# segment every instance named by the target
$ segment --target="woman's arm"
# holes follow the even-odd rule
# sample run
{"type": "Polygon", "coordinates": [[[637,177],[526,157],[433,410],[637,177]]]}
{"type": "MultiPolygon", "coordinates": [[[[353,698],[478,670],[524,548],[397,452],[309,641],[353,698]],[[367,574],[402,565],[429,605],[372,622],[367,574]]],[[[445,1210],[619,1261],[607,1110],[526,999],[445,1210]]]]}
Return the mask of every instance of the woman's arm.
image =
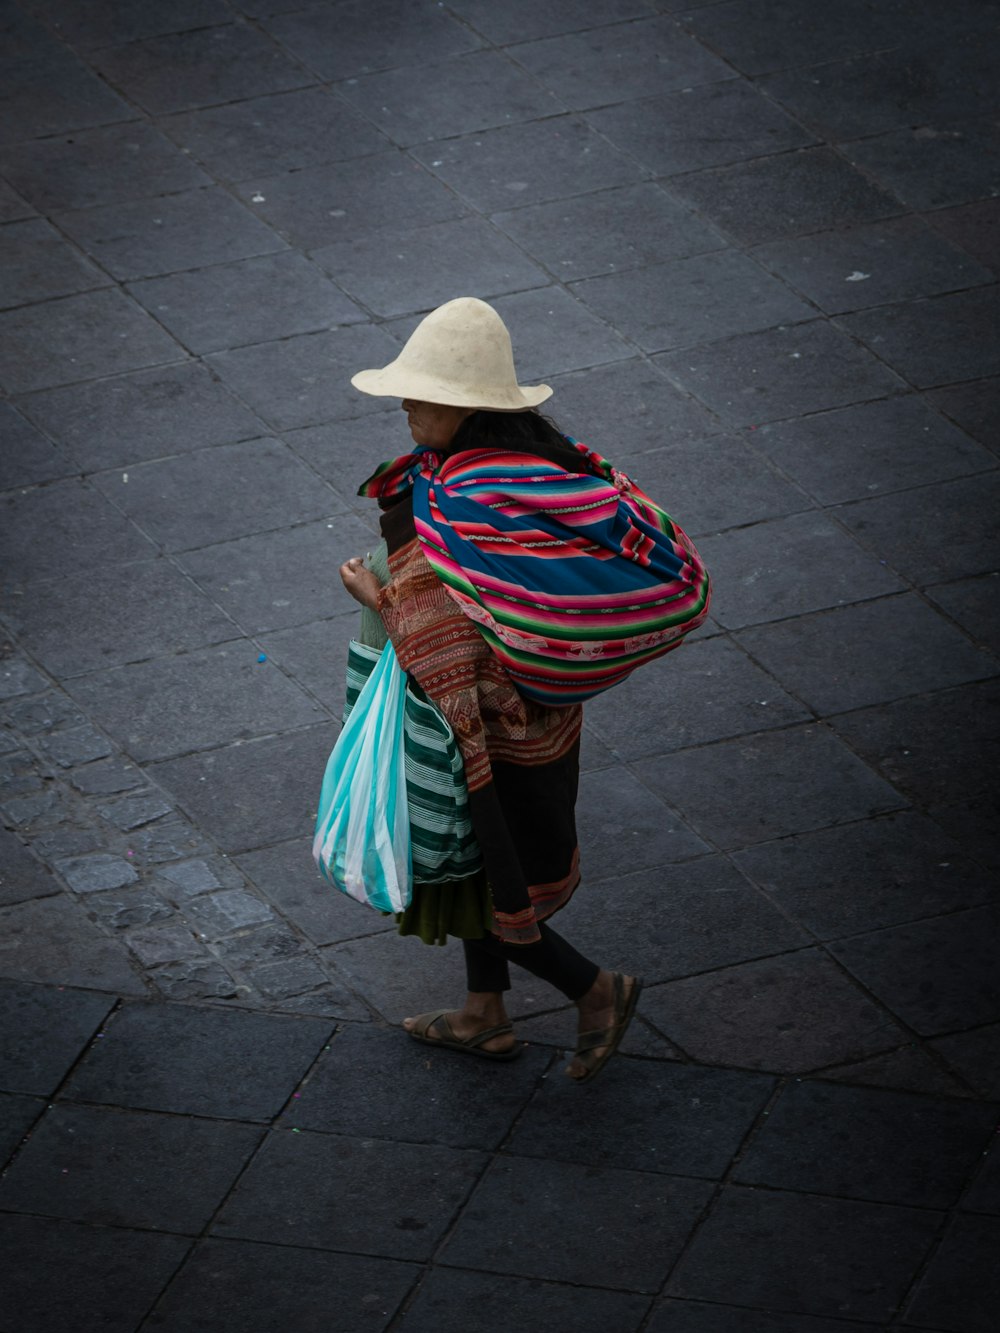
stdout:
{"type": "Polygon", "coordinates": [[[370,569],[366,568],[362,557],[353,557],[343,564],[339,570],[342,581],[349,594],[362,605],[373,611],[378,611],[378,594],[381,586],[377,577],[370,569]]]}

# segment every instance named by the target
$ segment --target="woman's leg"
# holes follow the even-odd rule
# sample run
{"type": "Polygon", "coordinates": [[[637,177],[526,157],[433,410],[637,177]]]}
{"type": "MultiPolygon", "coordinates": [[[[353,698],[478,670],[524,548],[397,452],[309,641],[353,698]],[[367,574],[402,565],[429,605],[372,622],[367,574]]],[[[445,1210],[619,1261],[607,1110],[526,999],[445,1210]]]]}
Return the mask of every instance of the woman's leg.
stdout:
{"type": "MultiPolygon", "coordinates": [[[[503,1002],[503,993],[510,989],[509,969],[505,958],[486,946],[491,937],[481,940],[463,940],[468,989],[464,1008],[446,1013],[447,1026],[456,1037],[465,1040],[491,1028],[509,1026],[509,1020],[503,1002]]],[[[486,1051],[501,1052],[510,1050],[516,1045],[512,1030],[487,1039],[481,1046],[486,1051]]],[[[406,1018],[403,1024],[405,1029],[412,1030],[417,1018],[406,1018]]],[[[428,1034],[432,1039],[439,1034],[432,1028],[428,1034]]]]}
{"type": "MultiPolygon", "coordinates": [[[[511,960],[563,992],[578,1007],[578,1036],[613,1029],[623,1021],[616,1002],[614,974],[586,958],[543,921],[539,926],[541,941],[531,945],[505,945],[490,935],[475,943],[481,956],[490,957],[503,964],[511,960]]],[[[607,1048],[599,1046],[589,1050],[584,1058],[575,1055],[565,1072],[575,1079],[584,1078],[595,1059],[599,1061],[607,1048]]],[[[623,984],[626,1001],[635,983],[635,978],[625,978],[623,984]]]]}

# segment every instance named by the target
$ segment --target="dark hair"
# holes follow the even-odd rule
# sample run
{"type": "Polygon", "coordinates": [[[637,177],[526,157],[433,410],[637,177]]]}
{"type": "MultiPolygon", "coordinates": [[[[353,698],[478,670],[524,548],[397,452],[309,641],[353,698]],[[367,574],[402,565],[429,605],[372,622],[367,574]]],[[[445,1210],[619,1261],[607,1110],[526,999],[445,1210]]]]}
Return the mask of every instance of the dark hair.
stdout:
{"type": "Polygon", "coordinates": [[[536,410],[513,412],[495,411],[482,409],[474,412],[461,423],[452,440],[449,452],[453,453],[468,449],[487,448],[502,448],[535,453],[540,445],[546,452],[553,451],[579,463],[580,457],[554,423],[536,410]]]}

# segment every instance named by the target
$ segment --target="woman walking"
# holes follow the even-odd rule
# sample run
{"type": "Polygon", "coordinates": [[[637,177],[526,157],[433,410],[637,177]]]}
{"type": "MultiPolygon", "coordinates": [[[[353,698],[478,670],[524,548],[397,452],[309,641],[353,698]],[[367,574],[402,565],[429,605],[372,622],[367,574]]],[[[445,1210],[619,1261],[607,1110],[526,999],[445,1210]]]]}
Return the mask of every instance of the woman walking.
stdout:
{"type": "MultiPolygon", "coordinates": [[[[629,483],[595,455],[569,440],[535,410],[552,389],[517,384],[508,331],[490,305],[462,297],[431,312],[389,366],[360,372],[351,381],[361,392],[400,399],[416,450],[379,468],[358,493],[379,500],[385,548],[368,564],[356,556],[339,571],[349,593],[366,609],[361,637],[390,639],[400,665],[449,722],[462,757],[471,821],[484,869],[458,883],[416,886],[399,928],[429,940],[458,935],[465,951],[467,993],[463,1005],[406,1018],[403,1026],[415,1040],[495,1060],[510,1060],[520,1053],[504,1004],[511,961],[551,983],[578,1007],[578,1037],[567,1075],[582,1083],[592,1078],[615,1052],[634,1014],[642,982],[587,960],[552,928],[549,918],[569,901],[580,880],[575,818],[582,710],[579,700],[672,644],[707,611],[708,580],[681,529],[670,526],[668,595],[648,593],[654,544],[640,519],[626,523],[625,551],[608,553],[599,544],[629,483]],[[627,556],[627,595],[609,589],[592,615],[608,554],[627,556]],[[587,626],[616,624],[613,652],[587,626]],[[569,616],[574,639],[557,639],[569,616]],[[554,536],[552,514],[570,529],[554,536]],[[523,594],[528,569],[534,571],[530,598],[523,594]]],[[[641,516],[643,496],[632,507],[641,516]]]]}

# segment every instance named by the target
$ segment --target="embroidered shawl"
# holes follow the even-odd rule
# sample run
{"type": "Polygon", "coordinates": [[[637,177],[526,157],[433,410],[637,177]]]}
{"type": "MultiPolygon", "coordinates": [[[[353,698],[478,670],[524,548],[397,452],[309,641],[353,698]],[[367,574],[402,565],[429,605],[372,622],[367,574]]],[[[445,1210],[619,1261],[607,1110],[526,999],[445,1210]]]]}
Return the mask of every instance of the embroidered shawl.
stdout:
{"type": "Polygon", "coordinates": [[[674,521],[623,473],[586,446],[568,438],[579,457],[579,470],[532,454],[499,448],[466,450],[447,457],[425,448],[382,464],[357,493],[388,502],[412,489],[415,528],[426,558],[458,606],[477,628],[524,695],[552,705],[580,702],[623,680],[638,666],[675,648],[708,614],[710,578],[692,542],[674,521]]]}

